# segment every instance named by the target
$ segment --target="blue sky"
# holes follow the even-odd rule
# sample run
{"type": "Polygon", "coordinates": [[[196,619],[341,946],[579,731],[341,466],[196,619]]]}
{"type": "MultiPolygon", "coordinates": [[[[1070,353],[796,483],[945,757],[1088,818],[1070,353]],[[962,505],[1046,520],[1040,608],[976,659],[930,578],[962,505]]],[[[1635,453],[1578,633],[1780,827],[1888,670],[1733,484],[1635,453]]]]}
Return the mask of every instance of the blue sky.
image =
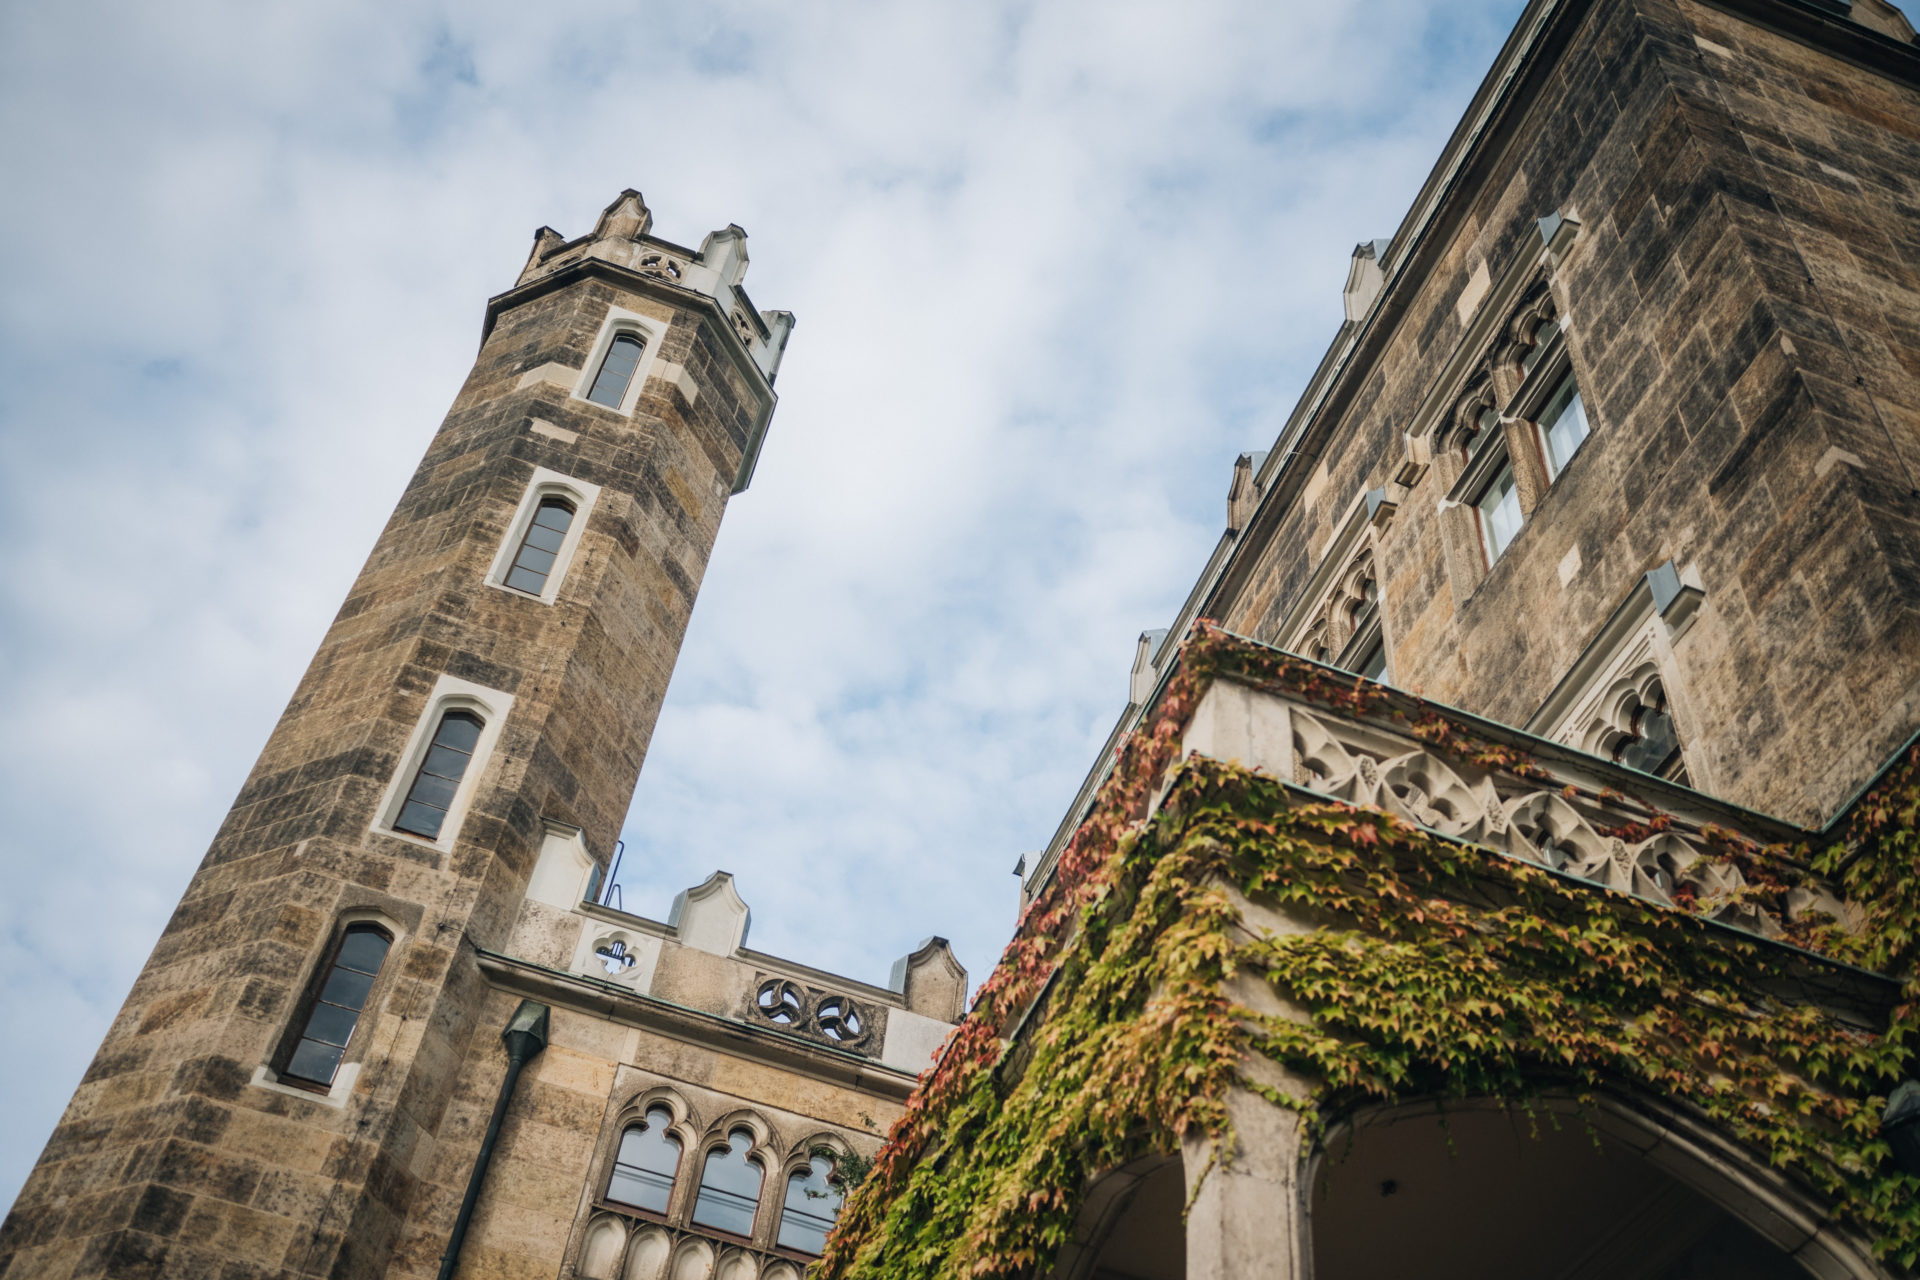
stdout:
{"type": "Polygon", "coordinates": [[[626,828],[625,905],[661,917],[675,891],[725,867],[755,910],[751,945],[875,982],[927,933],[948,935],[978,981],[1015,917],[1015,859],[1044,844],[1122,705],[1136,633],[1168,622],[1221,531],[1233,457],[1268,445],[1335,329],[1351,246],[1392,232],[1520,7],[1516,0],[955,3],[421,4],[366,0],[271,6],[192,0],[146,5],[0,6],[0,532],[9,551],[0,593],[0,1024],[36,1047],[0,1060],[0,1205],[13,1197],[472,360],[484,298],[511,285],[540,224],[576,236],[623,186],[645,192],[661,236],[689,244],[732,221],[748,229],[753,299],[799,316],[755,485],[729,509],[626,828]]]}

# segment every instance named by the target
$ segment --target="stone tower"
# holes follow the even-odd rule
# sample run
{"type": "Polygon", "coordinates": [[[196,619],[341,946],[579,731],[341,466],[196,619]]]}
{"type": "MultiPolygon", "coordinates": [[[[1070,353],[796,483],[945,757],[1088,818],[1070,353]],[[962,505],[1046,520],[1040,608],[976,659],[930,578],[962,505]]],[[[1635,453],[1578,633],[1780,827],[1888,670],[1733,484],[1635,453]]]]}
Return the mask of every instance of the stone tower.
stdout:
{"type": "Polygon", "coordinates": [[[488,303],[478,359],[0,1232],[0,1276],[375,1276],[383,1273],[443,1120],[484,1000],[477,954],[506,942],[544,838],[556,823],[573,829],[601,867],[620,829],[728,497],[746,487],[776,401],[772,385],[793,317],[754,309],[742,289],[746,235],[735,225],[709,235],[696,252],[653,238],[642,197],[629,189],[576,241],[542,228],[516,286],[488,303]]]}

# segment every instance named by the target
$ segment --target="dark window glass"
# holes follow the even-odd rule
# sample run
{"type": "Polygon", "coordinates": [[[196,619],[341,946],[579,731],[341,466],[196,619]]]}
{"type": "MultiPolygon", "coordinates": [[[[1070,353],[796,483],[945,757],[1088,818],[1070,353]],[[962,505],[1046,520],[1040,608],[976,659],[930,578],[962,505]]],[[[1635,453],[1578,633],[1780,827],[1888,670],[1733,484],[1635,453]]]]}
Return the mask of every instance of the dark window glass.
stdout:
{"type": "Polygon", "coordinates": [[[1380,681],[1384,679],[1386,672],[1386,656],[1383,642],[1376,640],[1362,656],[1356,666],[1357,673],[1370,680],[1380,681]]]}
{"type": "Polygon", "coordinates": [[[542,592],[575,513],[574,507],[562,498],[543,498],[527,529],[505,581],[508,586],[536,595],[542,592]]]}
{"type": "Polygon", "coordinates": [[[1653,705],[1644,705],[1635,713],[1632,725],[1633,736],[1615,747],[1612,757],[1618,762],[1634,769],[1685,783],[1687,778],[1676,729],[1666,707],[1663,690],[1655,689],[1653,705]]]}
{"type": "Polygon", "coordinates": [[[752,1235],[762,1177],[761,1167],[747,1157],[753,1146],[751,1134],[745,1130],[735,1130],[729,1135],[727,1147],[713,1150],[707,1155],[693,1215],[693,1224],[745,1237],[752,1235]]]}
{"type": "Polygon", "coordinates": [[[358,925],[348,928],[322,978],[285,1071],[287,1077],[324,1086],[332,1083],[373,985],[391,945],[390,937],[373,925],[358,925]]]}
{"type": "Polygon", "coordinates": [[[443,717],[429,750],[410,788],[395,824],[396,829],[431,839],[438,837],[459,784],[469,764],[484,724],[478,716],[466,711],[451,711],[443,717]]]}
{"type": "Polygon", "coordinates": [[[680,1141],[668,1131],[673,1117],[664,1107],[648,1111],[643,1123],[629,1127],[622,1135],[606,1199],[663,1215],[667,1212],[682,1150],[680,1141]]]}
{"type": "Polygon", "coordinates": [[[838,1217],[844,1198],[843,1190],[831,1182],[832,1164],[825,1157],[814,1156],[808,1169],[795,1171],[789,1178],[777,1241],[779,1247],[813,1255],[823,1253],[827,1236],[838,1217]]]}
{"type": "Polygon", "coordinates": [[[640,339],[630,334],[622,333],[613,340],[586,399],[604,406],[617,409],[621,406],[643,349],[640,339]]]}

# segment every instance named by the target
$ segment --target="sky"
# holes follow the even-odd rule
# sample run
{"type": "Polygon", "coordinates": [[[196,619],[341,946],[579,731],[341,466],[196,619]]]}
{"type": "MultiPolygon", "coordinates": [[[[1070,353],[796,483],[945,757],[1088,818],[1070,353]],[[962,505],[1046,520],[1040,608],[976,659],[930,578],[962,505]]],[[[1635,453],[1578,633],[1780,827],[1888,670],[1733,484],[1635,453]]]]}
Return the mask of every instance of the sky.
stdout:
{"type": "Polygon", "coordinates": [[[771,430],[751,489],[730,503],[626,825],[621,895],[627,910],[664,919],[673,893],[725,868],[754,911],[749,946],[875,983],[927,935],[947,936],[977,983],[996,959],[1017,915],[1016,860],[1045,845],[1124,704],[1136,636],[1170,621],[1222,531],[1234,457],[1269,445],[1337,328],[1352,247],[1394,231],[1520,8],[1519,0],[1049,0],[638,3],[170,0],[165,5],[0,1],[0,654],[0,1027],[0,1205],[10,1204],[474,358],[485,299],[511,286],[540,225],[580,235],[623,187],[644,191],[660,237],[689,245],[730,222],[747,228],[754,303],[796,313],[771,430]]]}

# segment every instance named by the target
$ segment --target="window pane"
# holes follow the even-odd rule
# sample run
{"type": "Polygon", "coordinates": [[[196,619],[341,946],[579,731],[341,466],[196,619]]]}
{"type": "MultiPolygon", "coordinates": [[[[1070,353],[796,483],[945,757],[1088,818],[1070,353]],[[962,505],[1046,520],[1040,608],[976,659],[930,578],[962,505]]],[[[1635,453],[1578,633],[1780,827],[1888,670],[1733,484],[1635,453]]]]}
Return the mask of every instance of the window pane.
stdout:
{"type": "Polygon", "coordinates": [[[681,1151],[680,1142],[666,1130],[672,1119],[666,1111],[649,1112],[646,1124],[629,1128],[622,1137],[607,1195],[608,1199],[661,1214],[667,1211],[681,1151]]]}
{"type": "Polygon", "coordinates": [[[423,774],[456,781],[462,777],[471,758],[469,753],[448,747],[436,745],[430,748],[421,768],[423,774]]]}
{"type": "Polygon", "coordinates": [[[330,1084],[344,1051],[340,1047],[321,1044],[313,1041],[301,1040],[289,1062],[286,1075],[322,1084],[330,1084]]]}
{"type": "Polygon", "coordinates": [[[409,802],[433,807],[442,810],[449,809],[458,787],[457,779],[434,775],[423,770],[416,780],[408,798],[409,802]]]}
{"type": "Polygon", "coordinates": [[[553,552],[541,549],[533,545],[523,544],[516,558],[516,565],[544,575],[550,572],[556,558],[553,552]]]}
{"type": "Polygon", "coordinates": [[[395,825],[397,829],[431,839],[437,838],[446,817],[445,811],[409,801],[403,808],[395,825]]]}
{"type": "Polygon", "coordinates": [[[587,398],[591,401],[612,408],[619,408],[641,353],[641,344],[636,338],[623,334],[616,338],[610,348],[587,398]]]}
{"type": "Polygon", "coordinates": [[[1520,530],[1522,519],[1517,490],[1514,484],[1512,469],[1508,465],[1490,486],[1477,505],[1480,514],[1484,540],[1490,563],[1498,559],[1520,530]]]}
{"type": "Polygon", "coordinates": [[[546,581],[546,575],[516,566],[509,571],[505,581],[508,586],[537,596],[543,591],[546,581]]]}
{"type": "Polygon", "coordinates": [[[747,1158],[752,1139],[745,1132],[737,1131],[729,1137],[729,1148],[711,1152],[706,1159],[693,1217],[694,1224],[746,1236],[752,1233],[762,1174],[761,1169],[747,1158]]]}
{"type": "Polygon", "coordinates": [[[305,1038],[343,1048],[348,1042],[360,1015],[356,1010],[339,1007],[322,1001],[315,1004],[308,1022],[305,1038]]]}
{"type": "Polygon", "coordinates": [[[543,501],[534,519],[533,524],[563,532],[569,528],[574,514],[572,507],[558,500],[549,499],[543,501]]]}
{"type": "Polygon", "coordinates": [[[390,942],[381,934],[370,929],[360,928],[349,932],[343,940],[338,961],[341,966],[367,973],[378,973],[390,946],[390,942]]]}
{"type": "Polygon", "coordinates": [[[469,712],[449,712],[444,718],[434,740],[437,744],[449,746],[471,754],[477,744],[482,728],[482,721],[469,712]]]}
{"type": "Polygon", "coordinates": [[[828,1182],[833,1167],[825,1158],[814,1157],[808,1170],[795,1172],[789,1178],[777,1242],[779,1247],[815,1255],[823,1252],[827,1235],[838,1217],[844,1197],[841,1189],[828,1182]]]}
{"type": "Polygon", "coordinates": [[[1386,669],[1384,644],[1376,642],[1367,652],[1359,664],[1359,674],[1371,680],[1379,680],[1384,677],[1386,669]]]}
{"type": "Polygon", "coordinates": [[[342,1006],[349,1010],[359,1010],[371,988],[375,976],[335,966],[329,975],[319,997],[325,1003],[342,1006]]]}
{"type": "Polygon", "coordinates": [[[1540,420],[1545,437],[1550,471],[1556,476],[1568,463],[1591,432],[1582,399],[1576,384],[1570,377],[1549,403],[1540,420]]]}
{"type": "Polygon", "coordinates": [[[565,533],[563,529],[557,529],[541,525],[537,523],[529,527],[523,546],[533,547],[551,553],[557,553],[564,541],[565,533]]]}

